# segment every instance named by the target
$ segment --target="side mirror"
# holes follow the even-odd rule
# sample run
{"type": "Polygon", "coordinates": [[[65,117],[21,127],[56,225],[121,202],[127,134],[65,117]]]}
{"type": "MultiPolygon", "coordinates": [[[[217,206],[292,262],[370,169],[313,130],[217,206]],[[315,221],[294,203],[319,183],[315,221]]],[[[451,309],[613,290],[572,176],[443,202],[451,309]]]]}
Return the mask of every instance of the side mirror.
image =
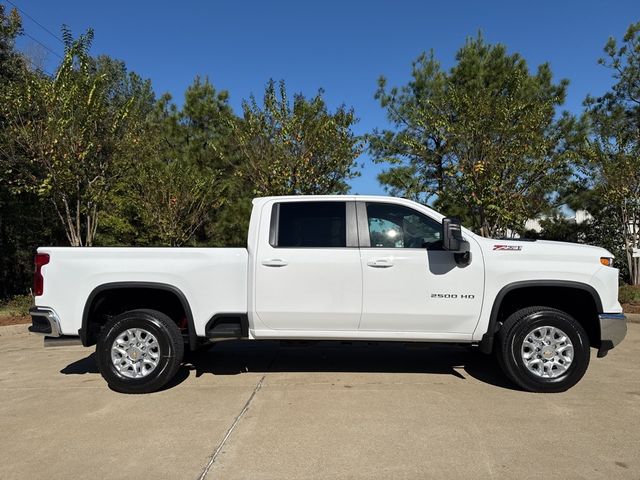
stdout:
{"type": "Polygon", "coordinates": [[[457,264],[465,266],[471,262],[471,255],[469,242],[465,240],[462,235],[460,220],[454,217],[443,219],[442,226],[442,238],[443,248],[454,253],[454,257],[457,264]]]}

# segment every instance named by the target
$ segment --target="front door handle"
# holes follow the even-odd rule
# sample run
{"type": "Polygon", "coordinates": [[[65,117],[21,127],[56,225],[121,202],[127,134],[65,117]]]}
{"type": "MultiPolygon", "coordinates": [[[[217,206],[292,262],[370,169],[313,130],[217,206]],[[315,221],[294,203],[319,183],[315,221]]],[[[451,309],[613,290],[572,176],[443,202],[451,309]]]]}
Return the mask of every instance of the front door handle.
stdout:
{"type": "Polygon", "coordinates": [[[285,261],[281,259],[270,259],[262,261],[262,265],[270,267],[283,267],[288,265],[289,264],[285,261]]]}
{"type": "Polygon", "coordinates": [[[393,262],[389,259],[383,258],[379,258],[381,259],[375,259],[368,262],[367,263],[368,266],[375,268],[387,268],[392,267],[394,266],[393,262]]]}

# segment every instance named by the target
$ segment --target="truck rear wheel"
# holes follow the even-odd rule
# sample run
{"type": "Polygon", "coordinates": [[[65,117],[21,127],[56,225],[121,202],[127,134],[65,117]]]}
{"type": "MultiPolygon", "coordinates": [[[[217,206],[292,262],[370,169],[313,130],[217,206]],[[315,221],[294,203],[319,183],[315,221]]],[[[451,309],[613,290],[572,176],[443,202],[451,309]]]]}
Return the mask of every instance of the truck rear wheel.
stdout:
{"type": "Polygon", "coordinates": [[[152,310],[140,309],[126,312],[108,321],[103,328],[98,339],[96,350],[98,368],[112,390],[124,393],[150,393],[158,390],[174,377],[182,361],[184,353],[184,342],[179,328],[166,314],[152,310]]]}
{"type": "Polygon", "coordinates": [[[507,376],[520,387],[528,391],[547,393],[565,391],[577,383],[583,376],[588,368],[590,357],[590,346],[588,336],[585,330],[573,317],[562,311],[547,307],[539,306],[522,309],[508,317],[498,335],[498,349],[496,353],[500,364],[507,376]]]}

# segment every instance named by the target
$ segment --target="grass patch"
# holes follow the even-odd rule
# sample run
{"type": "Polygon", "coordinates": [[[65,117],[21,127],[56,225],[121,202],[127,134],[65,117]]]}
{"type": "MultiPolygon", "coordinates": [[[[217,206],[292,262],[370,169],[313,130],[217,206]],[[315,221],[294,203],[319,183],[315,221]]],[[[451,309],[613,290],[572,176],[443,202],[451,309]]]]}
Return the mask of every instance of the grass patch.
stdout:
{"type": "Polygon", "coordinates": [[[6,301],[0,302],[0,316],[16,316],[14,317],[29,316],[29,309],[33,303],[32,297],[29,295],[19,295],[21,296],[16,296],[6,301]]]}
{"type": "Polygon", "coordinates": [[[631,304],[640,305],[640,285],[624,285],[619,288],[619,299],[620,303],[627,304],[631,304]]]}

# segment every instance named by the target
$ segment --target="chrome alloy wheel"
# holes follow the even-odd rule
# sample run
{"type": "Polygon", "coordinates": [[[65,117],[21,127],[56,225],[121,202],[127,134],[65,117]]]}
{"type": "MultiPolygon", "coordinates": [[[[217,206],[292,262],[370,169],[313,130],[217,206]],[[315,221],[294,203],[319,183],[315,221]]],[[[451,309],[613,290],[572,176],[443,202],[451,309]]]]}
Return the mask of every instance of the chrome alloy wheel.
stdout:
{"type": "Polygon", "coordinates": [[[156,337],[148,331],[140,328],[131,328],[121,333],[114,341],[111,348],[111,359],[116,370],[125,377],[130,378],[143,378],[150,374],[157,366],[160,359],[160,347],[156,337]]]}
{"type": "Polygon", "coordinates": [[[569,337],[561,330],[555,327],[549,326],[543,326],[534,329],[526,335],[521,348],[521,354],[524,364],[529,371],[539,377],[548,378],[556,378],[565,373],[573,361],[574,353],[574,347],[569,337]]]}

